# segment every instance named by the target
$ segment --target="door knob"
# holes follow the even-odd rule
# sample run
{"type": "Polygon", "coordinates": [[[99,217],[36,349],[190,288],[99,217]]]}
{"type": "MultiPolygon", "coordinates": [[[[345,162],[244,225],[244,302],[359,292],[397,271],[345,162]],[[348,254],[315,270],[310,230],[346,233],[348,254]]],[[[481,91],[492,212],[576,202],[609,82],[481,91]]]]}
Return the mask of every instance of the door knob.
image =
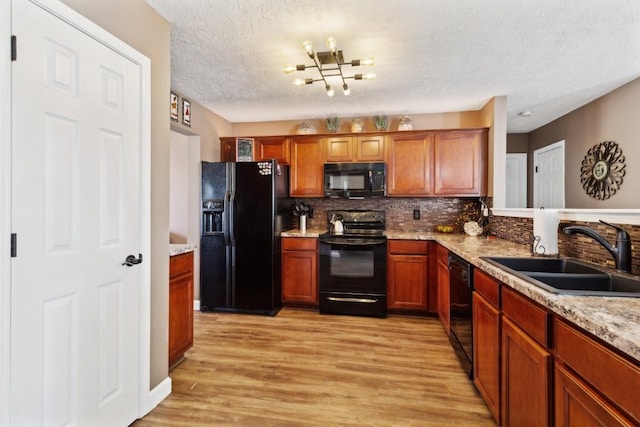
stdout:
{"type": "Polygon", "coordinates": [[[133,255],[128,255],[122,265],[131,266],[142,263],[143,259],[142,253],[141,255],[140,253],[138,258],[137,258],[133,255]]]}

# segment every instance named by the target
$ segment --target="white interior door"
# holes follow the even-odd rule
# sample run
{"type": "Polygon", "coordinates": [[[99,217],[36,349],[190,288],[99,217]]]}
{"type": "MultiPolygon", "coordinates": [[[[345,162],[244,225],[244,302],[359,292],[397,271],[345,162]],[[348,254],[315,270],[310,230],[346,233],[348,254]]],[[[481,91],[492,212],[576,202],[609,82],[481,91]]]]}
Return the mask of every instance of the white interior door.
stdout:
{"type": "Polygon", "coordinates": [[[565,208],[565,194],[564,147],[565,141],[563,140],[534,151],[534,208],[565,208]]]}
{"type": "Polygon", "coordinates": [[[527,198],[527,153],[507,153],[506,158],[506,208],[526,208],[527,198]]]}
{"type": "Polygon", "coordinates": [[[139,414],[140,327],[138,313],[141,276],[139,266],[128,267],[121,265],[128,254],[138,255],[140,250],[141,204],[140,148],[141,80],[139,66],[72,26],[28,1],[13,1],[13,31],[18,41],[18,60],[12,63],[12,167],[12,231],[17,234],[17,256],[11,260],[11,425],[129,425],[139,414]]]}

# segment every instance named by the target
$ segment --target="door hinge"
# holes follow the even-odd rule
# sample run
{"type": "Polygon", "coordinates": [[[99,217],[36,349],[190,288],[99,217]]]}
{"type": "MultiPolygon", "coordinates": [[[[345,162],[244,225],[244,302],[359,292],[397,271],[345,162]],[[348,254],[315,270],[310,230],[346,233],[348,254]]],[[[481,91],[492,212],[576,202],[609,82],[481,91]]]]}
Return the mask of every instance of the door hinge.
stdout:
{"type": "Polygon", "coordinates": [[[17,235],[16,233],[12,233],[11,236],[11,243],[10,256],[13,258],[17,257],[17,235]]]}
{"type": "Polygon", "coordinates": [[[11,61],[16,61],[17,59],[17,37],[14,35],[12,35],[11,38],[11,61]]]}
{"type": "Polygon", "coordinates": [[[538,166],[535,166],[535,173],[538,173],[538,166]]]}

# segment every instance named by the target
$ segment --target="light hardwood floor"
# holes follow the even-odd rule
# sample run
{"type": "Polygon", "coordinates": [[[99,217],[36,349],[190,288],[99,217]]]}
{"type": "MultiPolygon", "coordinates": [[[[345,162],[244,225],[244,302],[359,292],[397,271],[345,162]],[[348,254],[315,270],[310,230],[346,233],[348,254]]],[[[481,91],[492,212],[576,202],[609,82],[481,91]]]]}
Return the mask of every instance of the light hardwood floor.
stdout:
{"type": "Polygon", "coordinates": [[[392,315],[385,319],[345,316],[320,315],[315,311],[285,308],[275,317],[222,313],[194,313],[194,347],[187,352],[185,361],[169,373],[173,381],[173,393],[148,415],[134,423],[134,427],[157,426],[344,426],[495,426],[491,415],[472,384],[463,373],[438,319],[392,315]]]}

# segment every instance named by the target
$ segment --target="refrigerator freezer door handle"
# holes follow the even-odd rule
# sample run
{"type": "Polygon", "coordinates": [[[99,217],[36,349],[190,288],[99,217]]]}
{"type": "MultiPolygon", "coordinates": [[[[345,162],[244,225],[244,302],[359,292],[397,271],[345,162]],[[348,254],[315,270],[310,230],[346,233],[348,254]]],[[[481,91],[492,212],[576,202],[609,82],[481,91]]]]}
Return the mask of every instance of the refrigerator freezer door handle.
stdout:
{"type": "Polygon", "coordinates": [[[235,245],[236,238],[235,233],[236,224],[235,223],[236,211],[236,207],[235,192],[230,193],[229,204],[230,209],[229,218],[229,238],[233,245],[235,245]]]}
{"type": "Polygon", "coordinates": [[[231,194],[228,190],[225,194],[223,211],[222,229],[224,233],[225,243],[228,246],[230,243],[230,226],[232,215],[230,211],[231,202],[231,194]]]}

